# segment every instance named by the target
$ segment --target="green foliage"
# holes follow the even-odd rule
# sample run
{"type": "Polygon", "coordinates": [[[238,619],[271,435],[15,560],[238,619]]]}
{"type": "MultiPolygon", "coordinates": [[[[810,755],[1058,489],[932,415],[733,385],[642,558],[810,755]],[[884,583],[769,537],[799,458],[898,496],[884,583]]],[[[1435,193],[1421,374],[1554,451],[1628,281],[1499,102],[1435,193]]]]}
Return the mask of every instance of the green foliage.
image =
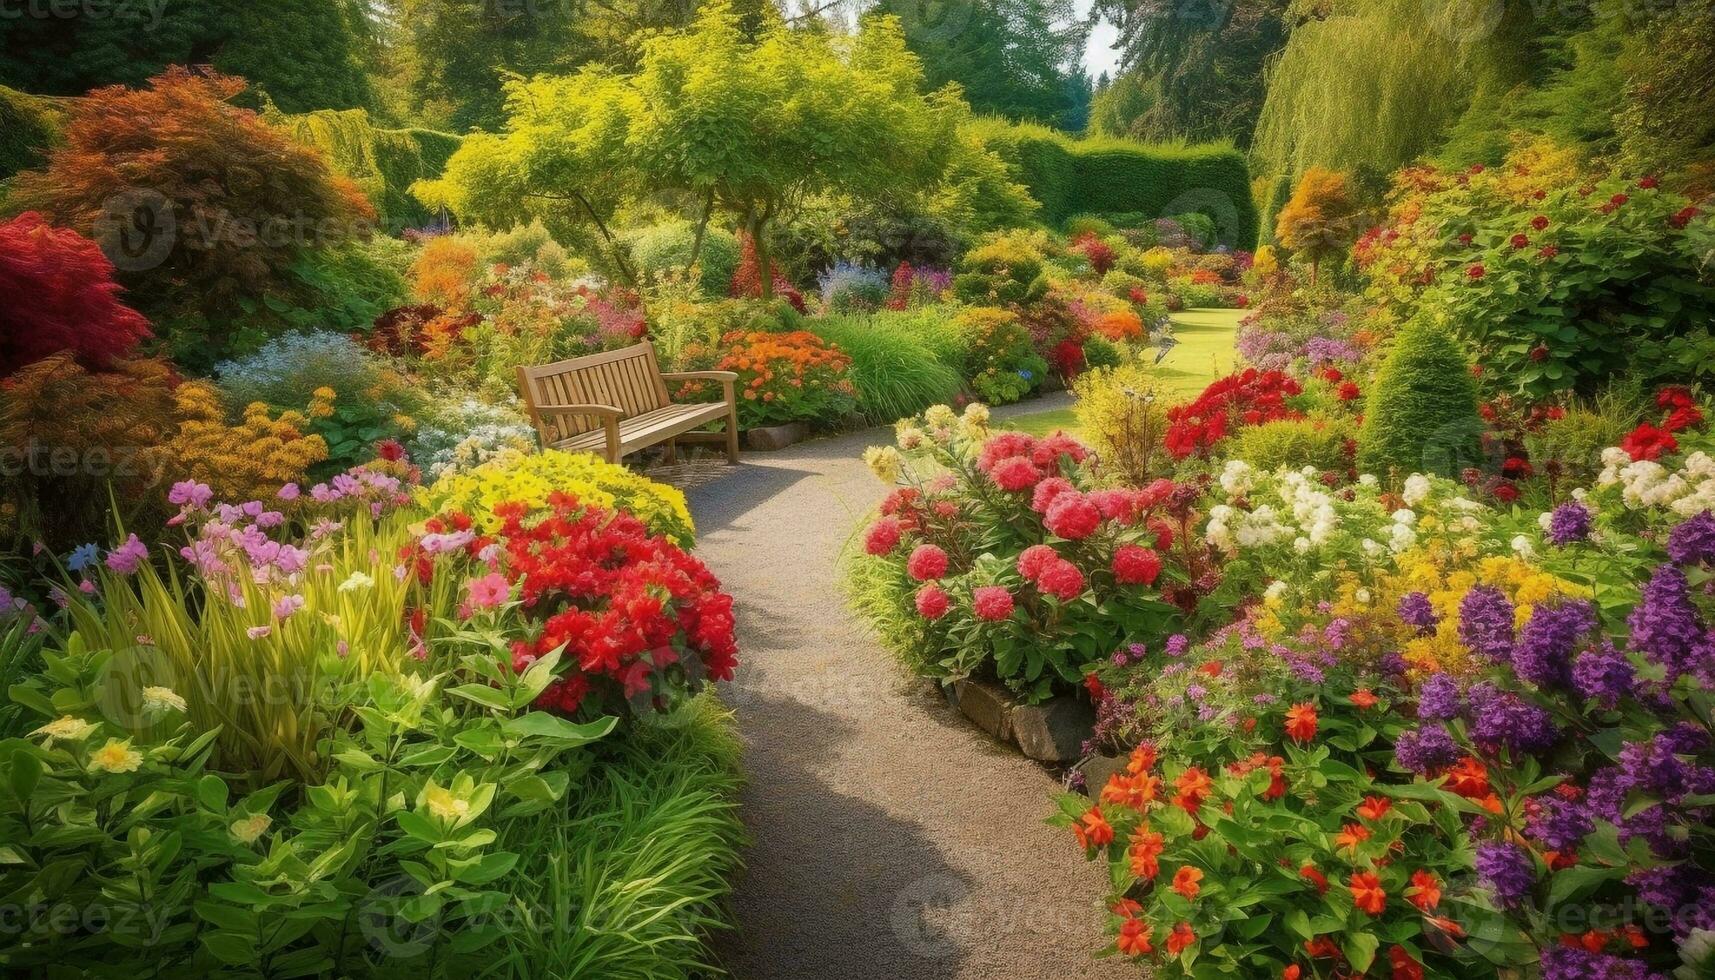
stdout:
{"type": "Polygon", "coordinates": [[[0,86],[0,182],[20,171],[37,167],[46,162],[46,151],[57,141],[61,114],[50,101],[0,86]]]}
{"type": "Polygon", "coordinates": [[[988,119],[977,130],[987,146],[1019,171],[1021,181],[1042,206],[1041,219],[1056,225],[1075,214],[1111,215],[1137,211],[1157,218],[1192,212],[1204,213],[1214,221],[1220,242],[1242,248],[1253,247],[1257,237],[1257,218],[1245,156],[1230,145],[1150,145],[1114,138],[1074,140],[1041,127],[1008,125],[988,119]]]}
{"type": "Polygon", "coordinates": [[[932,405],[951,402],[960,392],[963,379],[953,365],[943,362],[913,327],[918,318],[914,313],[879,312],[871,315],[818,317],[807,321],[808,328],[852,358],[849,374],[857,392],[859,410],[872,422],[883,425],[918,413],[932,405]]]}
{"type": "Polygon", "coordinates": [[[948,347],[958,352],[961,372],[978,399],[990,404],[1001,405],[1018,401],[1041,385],[1049,365],[1035,350],[1029,331],[1015,314],[1001,308],[976,306],[963,309],[955,315],[952,326],[955,338],[948,347]]]}
{"type": "Polygon", "coordinates": [[[1092,132],[1157,141],[1233,139],[1241,148],[1248,145],[1264,98],[1265,64],[1286,42],[1288,0],[1247,0],[1215,4],[1133,3],[1120,0],[1098,0],[1094,8],[1117,27],[1127,70],[1099,94],[1092,112],[1092,132]]]}
{"type": "Polygon", "coordinates": [[[467,232],[467,236],[476,250],[481,264],[486,267],[501,265],[510,267],[527,266],[556,280],[568,278],[582,263],[569,257],[566,250],[539,220],[513,226],[510,230],[489,233],[467,232]]]}
{"type": "MultiPolygon", "coordinates": [[[[644,228],[632,240],[631,251],[638,273],[647,280],[658,279],[663,273],[684,271],[688,268],[695,239],[695,228],[684,222],[672,222],[644,228]]],[[[705,295],[716,297],[726,295],[740,258],[738,238],[725,228],[707,227],[697,256],[698,282],[705,295]]]]}
{"type": "Polygon", "coordinates": [[[286,111],[367,106],[371,100],[364,56],[374,40],[368,5],[357,0],[282,0],[262,5],[243,0],[200,0],[194,3],[116,3],[87,5],[81,16],[0,16],[0,82],[51,95],[78,96],[93,88],[114,84],[136,86],[171,66],[211,65],[219,71],[244,77],[286,111]]]}
{"type": "Polygon", "coordinates": [[[349,333],[367,333],[378,316],[402,303],[407,295],[406,283],[395,265],[388,261],[393,250],[385,246],[374,249],[359,243],[346,244],[305,253],[290,271],[290,277],[295,280],[299,306],[279,311],[281,322],[291,329],[329,329],[349,333]]]}
{"type": "Polygon", "coordinates": [[[1615,411],[1609,404],[1600,404],[1596,407],[1575,406],[1567,409],[1561,417],[1543,422],[1538,430],[1527,433],[1525,443],[1530,457],[1540,468],[1550,460],[1559,463],[1570,485],[1587,486],[1603,468],[1599,457],[1604,449],[1618,445],[1633,426],[1638,414],[1635,408],[1628,412],[1615,411]]]}
{"type": "Polygon", "coordinates": [[[428,224],[433,213],[407,192],[414,182],[438,178],[462,141],[461,137],[420,129],[386,129],[375,126],[372,117],[362,109],[315,111],[297,115],[266,114],[267,121],[283,129],[296,141],[322,150],[335,171],[355,181],[376,208],[380,223],[391,232],[428,224]]]}
{"type": "Polygon", "coordinates": [[[708,934],[731,927],[726,900],[730,878],[740,864],[745,835],[737,808],[740,745],[731,716],[706,694],[671,716],[668,724],[639,727],[625,741],[609,740],[602,763],[575,781],[560,803],[535,820],[514,822],[497,845],[524,854],[513,883],[520,907],[528,911],[522,928],[510,930],[495,956],[519,975],[667,978],[713,974],[719,969],[704,940],[708,934]]]}
{"type": "Polygon", "coordinates": [[[1342,471],[1350,464],[1345,454],[1346,442],[1356,436],[1352,423],[1344,417],[1311,417],[1299,419],[1282,419],[1240,429],[1234,438],[1228,454],[1230,458],[1243,460],[1262,472],[1268,472],[1280,467],[1297,468],[1308,465],[1323,471],[1342,471]]]}
{"type": "Polygon", "coordinates": [[[1067,116],[1081,109],[1073,76],[1081,76],[1082,32],[1067,25],[1075,20],[1072,4],[1064,0],[880,0],[873,12],[897,17],[902,25],[908,47],[924,62],[927,86],[932,89],[956,82],[974,111],[1080,130],[1081,123],[1068,123],[1067,116]]]}
{"type": "Polygon", "coordinates": [[[1636,172],[1666,172],[1715,157],[1715,114],[1709,110],[1715,103],[1715,73],[1709,69],[1715,62],[1715,0],[1682,0],[1669,10],[1656,11],[1628,43],[1623,63],[1626,70],[1625,97],[1616,119],[1623,165],[1636,172]]]}
{"type": "MultiPolygon", "coordinates": [[[[1505,92],[1520,69],[1512,19],[1492,33],[1460,3],[1424,3],[1419,0],[1342,0],[1325,15],[1298,24],[1267,76],[1267,90],[1251,151],[1255,172],[1270,179],[1282,174],[1294,179],[1314,164],[1353,174],[1386,174],[1436,147],[1478,91],[1505,92]]],[[[1528,11],[1509,16],[1528,21],[1528,11]]]]}
{"type": "Polygon", "coordinates": [[[1477,413],[1477,393],[1465,355],[1449,331],[1428,318],[1417,318],[1402,327],[1367,394],[1366,411],[1360,434],[1357,461],[1359,470],[1385,479],[1398,478],[1417,472],[1454,476],[1476,461],[1477,437],[1484,427],[1477,413]]]}

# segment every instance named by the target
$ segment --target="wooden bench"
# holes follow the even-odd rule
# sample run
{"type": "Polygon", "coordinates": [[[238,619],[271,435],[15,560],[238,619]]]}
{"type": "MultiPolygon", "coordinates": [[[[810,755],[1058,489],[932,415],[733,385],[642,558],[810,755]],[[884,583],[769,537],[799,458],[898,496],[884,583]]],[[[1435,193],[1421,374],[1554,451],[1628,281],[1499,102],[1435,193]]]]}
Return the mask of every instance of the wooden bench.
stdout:
{"type": "Polygon", "coordinates": [[[601,452],[609,462],[617,463],[627,454],[660,443],[667,443],[669,461],[677,459],[677,442],[725,443],[729,462],[738,463],[738,434],[735,392],[736,373],[725,371],[662,373],[652,344],[647,341],[632,347],[536,366],[520,366],[518,372],[523,399],[543,447],[571,451],[601,452]],[[721,381],[725,400],[715,403],[674,403],[666,382],[688,380],[721,381]],[[725,418],[725,431],[693,432],[710,422],[725,418]]]}

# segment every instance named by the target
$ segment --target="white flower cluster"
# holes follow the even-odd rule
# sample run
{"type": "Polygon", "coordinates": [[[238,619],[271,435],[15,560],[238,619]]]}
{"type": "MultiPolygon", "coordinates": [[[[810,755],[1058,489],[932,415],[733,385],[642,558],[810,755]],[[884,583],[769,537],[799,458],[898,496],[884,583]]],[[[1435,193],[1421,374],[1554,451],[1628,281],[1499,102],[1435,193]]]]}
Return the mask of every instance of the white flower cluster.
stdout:
{"type": "Polygon", "coordinates": [[[1599,487],[1619,487],[1622,502],[1630,509],[1666,508],[1681,516],[1689,517],[1715,508],[1715,459],[1702,451],[1693,452],[1684,459],[1676,472],[1653,460],[1634,461],[1625,450],[1609,446],[1600,456],[1604,467],[1596,480],[1599,487]]]}
{"type": "Polygon", "coordinates": [[[466,471],[494,458],[505,449],[528,453],[535,448],[535,431],[523,419],[516,408],[491,404],[472,397],[441,402],[429,411],[430,418],[413,435],[409,447],[412,459],[420,465],[429,478],[438,478],[449,473],[466,471]]]}

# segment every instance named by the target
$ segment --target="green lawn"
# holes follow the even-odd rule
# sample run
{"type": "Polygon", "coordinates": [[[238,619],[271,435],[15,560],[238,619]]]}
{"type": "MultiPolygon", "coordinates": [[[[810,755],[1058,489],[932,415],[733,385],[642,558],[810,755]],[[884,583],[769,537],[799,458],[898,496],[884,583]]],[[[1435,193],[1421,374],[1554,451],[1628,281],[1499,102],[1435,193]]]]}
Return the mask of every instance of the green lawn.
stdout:
{"type": "MultiPolygon", "coordinates": [[[[1201,391],[1212,381],[1233,371],[1238,360],[1232,344],[1238,324],[1247,311],[1232,309],[1196,309],[1174,314],[1174,336],[1180,343],[1154,368],[1161,395],[1169,401],[1187,400],[1201,391]]],[[[1071,408],[1015,416],[1005,424],[1039,437],[1059,429],[1076,432],[1077,420],[1071,408]]],[[[1145,357],[1153,357],[1153,351],[1145,351],[1145,357]]]]}

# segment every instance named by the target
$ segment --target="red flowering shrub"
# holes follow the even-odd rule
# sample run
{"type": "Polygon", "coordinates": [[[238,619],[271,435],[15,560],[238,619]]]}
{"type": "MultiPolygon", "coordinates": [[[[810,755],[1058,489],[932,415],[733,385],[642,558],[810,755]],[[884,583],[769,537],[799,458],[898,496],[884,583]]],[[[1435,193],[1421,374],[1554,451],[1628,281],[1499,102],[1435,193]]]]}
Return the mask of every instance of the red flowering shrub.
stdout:
{"type": "Polygon", "coordinates": [[[1090,664],[1128,638],[1144,640],[1165,636],[1196,599],[1187,565],[1201,560],[1201,542],[1193,535],[1178,536],[1196,496],[1163,479],[1144,487],[1097,487],[1089,450],[1063,433],[1040,439],[1020,432],[987,433],[981,405],[961,419],[943,406],[902,424],[900,445],[907,456],[939,474],[921,481],[887,449],[871,449],[871,464],[885,480],[902,476],[908,484],[893,490],[863,535],[865,555],[855,560],[853,593],[859,607],[885,624],[881,631],[915,669],[931,677],[956,678],[978,673],[998,678],[1026,698],[1040,699],[1058,691],[1081,689],[1090,664]]]}
{"type": "MultiPolygon", "coordinates": [[[[760,266],[753,240],[748,236],[741,236],[741,258],[730,287],[731,296],[738,298],[758,298],[762,296],[760,266]]],[[[807,313],[807,307],[802,294],[781,273],[777,264],[772,269],[772,291],[775,298],[783,299],[800,313],[807,313]]]]}
{"type": "Polygon", "coordinates": [[[1070,250],[1083,255],[1090,264],[1093,272],[1098,276],[1103,276],[1113,268],[1116,256],[1114,250],[1104,242],[1093,232],[1086,232],[1073,239],[1070,250]]]}
{"type": "Polygon", "coordinates": [[[100,370],[133,350],[151,331],[144,317],[119,301],[120,287],[113,280],[113,266],[95,243],[72,230],[51,228],[37,213],[25,213],[0,225],[0,377],[11,375],[21,367],[62,351],[71,353],[84,367],[100,370]]]}
{"type": "MultiPolygon", "coordinates": [[[[523,635],[511,639],[512,667],[520,673],[554,650],[562,651],[555,678],[538,698],[537,706],[574,714],[586,709],[593,715],[670,709],[711,682],[731,680],[737,663],[732,600],[708,568],[664,537],[654,536],[632,515],[584,505],[571,495],[553,493],[544,509],[533,511],[520,501],[495,506],[503,526],[491,537],[474,537],[465,547],[475,561],[487,548],[508,595],[517,597],[523,635]]],[[[469,611],[501,604],[500,582],[484,576],[467,583],[469,611]]],[[[468,516],[458,512],[431,519],[426,526],[433,535],[471,531],[472,523],[468,516]]]]}
{"type": "Polygon", "coordinates": [[[1249,368],[1213,382],[1192,402],[1170,408],[1166,414],[1169,424],[1164,440],[1166,448],[1178,460],[1198,454],[1206,454],[1239,426],[1256,425],[1277,420],[1303,418],[1302,413],[1287,404],[1287,399],[1302,394],[1303,389],[1297,380],[1279,370],[1261,371],[1249,368]]]}

